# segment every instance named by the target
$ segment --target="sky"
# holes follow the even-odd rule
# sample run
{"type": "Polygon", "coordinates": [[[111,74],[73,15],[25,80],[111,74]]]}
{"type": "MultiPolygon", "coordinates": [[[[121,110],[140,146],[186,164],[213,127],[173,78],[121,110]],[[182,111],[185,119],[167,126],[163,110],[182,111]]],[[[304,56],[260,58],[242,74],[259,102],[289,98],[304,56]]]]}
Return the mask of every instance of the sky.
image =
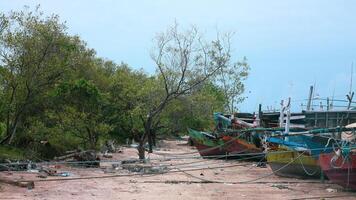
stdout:
{"type": "MultiPolygon", "coordinates": [[[[352,62],[356,63],[356,1],[348,0],[267,0],[154,0],[62,0],[58,1],[46,0],[0,0],[0,12],[23,9],[24,4],[34,8],[39,3],[44,13],[49,15],[53,13],[58,14],[61,20],[66,22],[70,34],[79,35],[89,46],[97,51],[98,56],[112,60],[118,63],[124,62],[137,69],[142,68],[148,72],[152,72],[156,69],[148,54],[153,46],[152,39],[156,33],[161,32],[176,21],[182,26],[196,25],[208,37],[215,34],[217,28],[220,32],[231,31],[236,32],[232,43],[233,53],[233,60],[239,60],[245,55],[251,68],[250,74],[245,83],[246,89],[244,95],[248,98],[238,106],[241,111],[252,112],[258,110],[258,104],[262,103],[263,109],[270,107],[280,108],[279,101],[291,97],[293,110],[301,110],[301,100],[307,99],[310,85],[315,85],[316,93],[321,97],[333,96],[337,99],[346,99],[345,95],[350,91],[351,69],[352,62]]],[[[353,83],[352,91],[356,87],[353,83]]]]}

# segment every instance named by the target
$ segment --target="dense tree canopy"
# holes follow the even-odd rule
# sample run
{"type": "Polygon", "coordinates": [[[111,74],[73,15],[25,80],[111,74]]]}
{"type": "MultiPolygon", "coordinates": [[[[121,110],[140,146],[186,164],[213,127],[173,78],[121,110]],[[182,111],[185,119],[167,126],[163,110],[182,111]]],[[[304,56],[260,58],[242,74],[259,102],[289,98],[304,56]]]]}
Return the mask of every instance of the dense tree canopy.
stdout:
{"type": "Polygon", "coordinates": [[[219,38],[209,41],[194,27],[181,31],[176,23],[155,37],[151,57],[156,65],[157,73],[150,74],[140,70],[136,70],[124,63],[117,64],[109,60],[99,58],[93,49],[88,48],[85,42],[77,36],[73,36],[65,32],[67,28],[56,15],[46,16],[37,8],[33,10],[26,8],[22,11],[16,11],[6,14],[0,13],[0,144],[30,149],[42,157],[49,158],[75,148],[95,149],[107,139],[112,139],[122,142],[133,139],[139,143],[142,151],[143,145],[148,141],[151,147],[155,144],[156,136],[185,133],[187,128],[208,129],[212,127],[212,113],[218,111],[235,111],[235,104],[240,101],[243,90],[243,80],[248,76],[248,65],[246,61],[238,62],[231,62],[230,41],[219,38]],[[44,148],[51,148],[52,155],[47,154],[44,148]]]}

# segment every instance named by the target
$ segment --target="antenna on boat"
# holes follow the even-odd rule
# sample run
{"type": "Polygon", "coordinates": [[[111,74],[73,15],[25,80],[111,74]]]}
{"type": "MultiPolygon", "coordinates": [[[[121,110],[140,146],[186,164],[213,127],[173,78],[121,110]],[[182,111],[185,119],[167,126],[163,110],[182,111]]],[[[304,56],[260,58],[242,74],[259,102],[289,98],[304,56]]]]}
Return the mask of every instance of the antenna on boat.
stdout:
{"type": "Polygon", "coordinates": [[[350,84],[350,89],[349,93],[350,95],[352,91],[353,77],[353,63],[352,61],[351,67],[351,71],[350,84]]]}
{"type": "Polygon", "coordinates": [[[335,91],[335,84],[334,86],[332,98],[330,105],[330,110],[333,110],[334,103],[335,91]]]}

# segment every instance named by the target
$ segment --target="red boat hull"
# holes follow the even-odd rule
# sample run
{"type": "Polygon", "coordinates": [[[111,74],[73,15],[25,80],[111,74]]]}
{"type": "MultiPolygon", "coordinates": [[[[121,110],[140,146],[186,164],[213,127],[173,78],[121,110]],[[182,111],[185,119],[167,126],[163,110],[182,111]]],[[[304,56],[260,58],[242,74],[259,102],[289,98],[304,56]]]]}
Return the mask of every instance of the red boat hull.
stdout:
{"type": "MultiPolygon", "coordinates": [[[[207,156],[216,157],[214,156],[223,158],[222,154],[223,155],[230,155],[229,157],[235,156],[239,156],[238,154],[259,153],[263,152],[261,148],[256,148],[256,146],[252,144],[246,142],[246,141],[238,139],[233,139],[233,138],[229,136],[225,136],[221,139],[224,141],[224,145],[220,146],[213,147],[205,145],[193,139],[194,146],[198,149],[200,155],[204,157],[209,157],[207,156]]],[[[260,156],[263,157],[263,155],[260,156]]]]}
{"type": "Polygon", "coordinates": [[[225,146],[226,151],[230,154],[241,154],[256,153],[260,153],[264,151],[260,148],[258,148],[253,144],[249,143],[241,139],[234,139],[230,136],[225,136],[221,139],[225,142],[226,145],[225,146]],[[235,141],[230,141],[233,140],[235,141]]]}
{"type": "Polygon", "coordinates": [[[356,190],[356,153],[351,153],[349,157],[350,158],[344,159],[341,155],[339,158],[332,160],[336,153],[330,153],[328,154],[321,154],[319,158],[319,163],[324,173],[332,182],[342,186],[348,188],[355,190],[356,190]]]}
{"type": "Polygon", "coordinates": [[[212,156],[210,157],[217,156],[225,155],[228,153],[221,147],[215,147],[207,146],[203,144],[201,144],[195,141],[193,141],[194,145],[198,150],[200,155],[203,157],[212,156]]]}

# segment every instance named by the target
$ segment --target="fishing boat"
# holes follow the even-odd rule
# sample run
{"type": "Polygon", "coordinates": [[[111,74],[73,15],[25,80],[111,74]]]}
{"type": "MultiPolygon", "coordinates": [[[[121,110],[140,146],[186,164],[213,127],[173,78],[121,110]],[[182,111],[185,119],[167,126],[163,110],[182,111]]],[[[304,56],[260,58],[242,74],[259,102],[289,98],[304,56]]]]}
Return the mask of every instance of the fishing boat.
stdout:
{"type": "Polygon", "coordinates": [[[211,133],[189,129],[190,140],[191,140],[198,150],[201,156],[206,157],[212,157],[216,156],[227,155],[230,157],[240,156],[243,154],[249,154],[254,157],[259,158],[264,157],[262,142],[261,137],[266,132],[285,130],[282,128],[269,128],[257,127],[256,118],[245,113],[241,114],[236,114],[231,118],[231,116],[220,113],[214,113],[214,118],[216,126],[215,130],[211,133]]]}
{"type": "Polygon", "coordinates": [[[355,151],[351,151],[345,154],[341,153],[340,149],[336,152],[334,152],[326,154],[321,154],[319,159],[319,163],[324,173],[332,182],[342,186],[346,188],[350,188],[351,189],[356,190],[356,153],[355,151]]]}
{"type": "Polygon", "coordinates": [[[316,159],[302,151],[296,151],[290,148],[286,147],[281,147],[276,150],[267,153],[267,161],[272,170],[276,175],[280,176],[298,178],[316,178],[320,177],[321,170],[318,164],[316,159]]]}
{"type": "Polygon", "coordinates": [[[240,135],[233,135],[223,134],[215,135],[210,133],[189,129],[189,134],[192,141],[195,146],[198,150],[200,155],[203,157],[225,157],[221,155],[225,155],[227,157],[233,157],[246,154],[251,154],[251,156],[261,157],[265,156],[262,154],[263,150],[259,140],[256,135],[243,133],[240,135]]]}
{"type": "Polygon", "coordinates": [[[189,134],[191,141],[192,139],[193,144],[197,149],[202,157],[210,156],[214,156],[226,155],[226,151],[223,147],[225,143],[221,140],[220,140],[215,136],[209,133],[198,131],[192,129],[188,129],[189,134]]]}
{"type": "Polygon", "coordinates": [[[276,175],[288,177],[300,178],[304,179],[313,178],[319,178],[322,176],[321,169],[318,162],[319,156],[322,153],[328,153],[332,151],[332,146],[335,142],[335,140],[330,140],[324,135],[329,135],[338,130],[336,129],[317,129],[308,131],[309,135],[299,134],[293,136],[283,137],[271,137],[267,139],[267,142],[279,145],[277,147],[267,152],[267,161],[272,170],[276,175]],[[321,135],[310,135],[313,133],[319,133],[321,132],[326,132],[321,135]]]}
{"type": "Polygon", "coordinates": [[[341,132],[340,136],[341,140],[333,151],[329,153],[321,154],[319,158],[319,164],[326,175],[331,181],[344,187],[356,190],[356,133],[355,135],[356,122],[345,127],[351,130],[341,132]]]}

